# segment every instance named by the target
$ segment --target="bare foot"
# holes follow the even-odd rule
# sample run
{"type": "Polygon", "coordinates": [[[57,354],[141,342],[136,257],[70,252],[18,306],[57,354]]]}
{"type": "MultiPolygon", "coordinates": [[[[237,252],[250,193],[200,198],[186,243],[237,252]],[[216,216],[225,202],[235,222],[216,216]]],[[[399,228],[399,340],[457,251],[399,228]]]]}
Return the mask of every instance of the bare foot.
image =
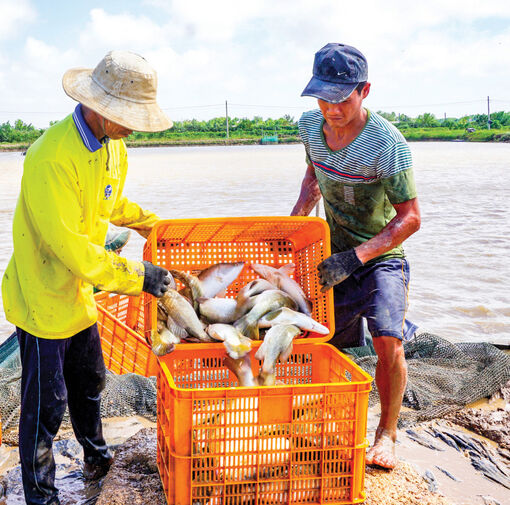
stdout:
{"type": "Polygon", "coordinates": [[[395,455],[395,440],[389,431],[381,428],[377,428],[373,446],[368,451],[366,455],[366,465],[375,465],[389,469],[393,469],[397,465],[398,461],[395,455]]]}

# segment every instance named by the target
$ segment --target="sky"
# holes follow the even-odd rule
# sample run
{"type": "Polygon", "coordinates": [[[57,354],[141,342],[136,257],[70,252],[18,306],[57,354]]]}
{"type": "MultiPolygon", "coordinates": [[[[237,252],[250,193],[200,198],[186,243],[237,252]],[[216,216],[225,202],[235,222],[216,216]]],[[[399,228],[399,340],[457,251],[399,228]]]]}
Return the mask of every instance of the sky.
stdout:
{"type": "Polygon", "coordinates": [[[510,110],[510,0],[432,0],[417,2],[406,0],[365,0],[361,2],[338,0],[122,0],[74,2],[67,0],[0,0],[0,123],[21,119],[38,127],[47,127],[50,121],[64,118],[73,108],[75,103],[62,92],[61,79],[67,69],[77,67],[94,68],[108,51],[115,49],[129,50],[143,55],[158,72],[158,103],[173,120],[212,118],[225,115],[225,101],[231,117],[280,117],[286,114],[298,119],[302,112],[316,107],[316,99],[299,96],[311,77],[314,53],[330,41],[354,45],[367,56],[371,91],[364,104],[371,110],[393,111],[414,117],[425,112],[434,113],[438,118],[486,113],[489,95],[491,111],[510,110]]]}

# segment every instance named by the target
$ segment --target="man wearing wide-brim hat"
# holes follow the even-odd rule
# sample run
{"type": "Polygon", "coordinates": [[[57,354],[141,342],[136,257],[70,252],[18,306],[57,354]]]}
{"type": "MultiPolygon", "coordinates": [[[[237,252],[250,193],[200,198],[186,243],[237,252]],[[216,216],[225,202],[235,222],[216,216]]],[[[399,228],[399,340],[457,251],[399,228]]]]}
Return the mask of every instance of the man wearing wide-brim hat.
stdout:
{"type": "Polygon", "coordinates": [[[93,295],[93,288],[136,296],[144,291],[156,296],[162,296],[171,280],[167,271],[148,262],[131,261],[105,250],[104,245],[109,222],[130,228],[146,237],[159,219],[154,213],[144,210],[122,195],[127,169],[127,153],[123,139],[134,130],[151,132],[168,129],[173,125],[156,103],[157,80],[155,70],[140,56],[130,52],[112,51],[93,69],[71,69],[63,77],[64,92],[80,103],[72,114],[49,128],[27,151],[20,193],[13,221],[14,252],[3,278],[2,293],[6,318],[16,326],[21,351],[22,379],[19,443],[24,491],[27,505],[59,504],[58,491],[54,486],[55,470],[52,443],[61,423],[67,403],[74,432],[84,451],[84,477],[94,479],[103,476],[111,464],[111,455],[103,437],[100,415],[100,393],[105,383],[105,371],[97,325],[97,311],[93,295]]]}

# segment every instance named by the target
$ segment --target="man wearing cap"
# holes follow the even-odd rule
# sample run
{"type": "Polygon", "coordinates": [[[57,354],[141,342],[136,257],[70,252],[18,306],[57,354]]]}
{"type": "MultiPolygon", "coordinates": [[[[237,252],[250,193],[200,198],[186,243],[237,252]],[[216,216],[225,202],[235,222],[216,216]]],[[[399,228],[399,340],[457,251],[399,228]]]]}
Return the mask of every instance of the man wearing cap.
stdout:
{"type": "Polygon", "coordinates": [[[308,215],[322,195],[328,223],[330,227],[333,254],[318,266],[319,278],[323,292],[334,286],[335,318],[335,334],[331,343],[339,348],[365,346],[365,324],[371,333],[378,358],[375,378],[381,401],[381,416],[374,443],[367,453],[367,463],[392,468],[396,465],[395,448],[397,423],[407,378],[407,371],[402,342],[414,334],[416,327],[406,319],[409,278],[409,269],[401,243],[420,228],[420,216],[409,148],[400,132],[378,114],[363,108],[362,103],[370,91],[366,59],[355,47],[330,42],[315,54],[312,79],[301,95],[317,97],[319,109],[304,113],[299,122],[299,132],[306,151],[307,167],[299,198],[291,215],[308,215]]]}
{"type": "Polygon", "coordinates": [[[131,228],[146,237],[159,218],[151,212],[142,209],[123,195],[127,166],[126,148],[122,139],[134,131],[161,131],[173,125],[156,104],[156,73],[143,58],[133,53],[115,51],[110,53],[93,69],[71,69],[63,76],[64,91],[79,103],[74,112],[48,129],[27,151],[20,193],[13,221],[14,252],[3,278],[2,293],[6,318],[16,326],[20,347],[22,367],[21,403],[19,442],[22,474],[26,503],[30,505],[54,505],[59,503],[58,492],[54,485],[55,471],[52,443],[61,423],[67,404],[75,434],[84,451],[84,477],[92,480],[104,476],[113,459],[103,437],[100,415],[100,394],[105,382],[105,371],[97,325],[97,312],[93,295],[93,288],[137,296],[142,290],[155,296],[162,296],[171,280],[166,270],[147,262],[132,261],[105,250],[104,246],[109,222],[131,228]]]}

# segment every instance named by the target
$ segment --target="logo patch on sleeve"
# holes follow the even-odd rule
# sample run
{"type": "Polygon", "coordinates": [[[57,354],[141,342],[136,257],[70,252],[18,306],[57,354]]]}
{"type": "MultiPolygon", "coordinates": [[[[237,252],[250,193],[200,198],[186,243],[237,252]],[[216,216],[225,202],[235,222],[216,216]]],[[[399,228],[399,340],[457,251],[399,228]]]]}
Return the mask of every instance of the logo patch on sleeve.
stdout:
{"type": "Polygon", "coordinates": [[[104,199],[107,200],[111,197],[113,188],[112,189],[112,185],[108,184],[104,189],[104,199]]]}

